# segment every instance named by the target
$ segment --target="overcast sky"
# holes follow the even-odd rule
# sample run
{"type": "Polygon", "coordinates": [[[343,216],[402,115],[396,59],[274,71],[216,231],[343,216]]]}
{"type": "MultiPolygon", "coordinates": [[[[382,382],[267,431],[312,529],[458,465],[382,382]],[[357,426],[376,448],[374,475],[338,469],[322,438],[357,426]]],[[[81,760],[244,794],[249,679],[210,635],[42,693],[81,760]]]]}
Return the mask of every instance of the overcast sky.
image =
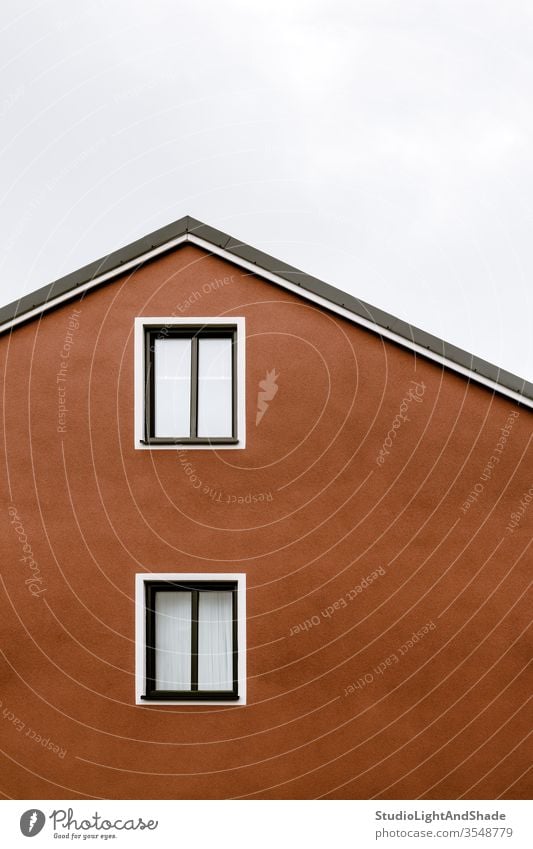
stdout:
{"type": "Polygon", "coordinates": [[[0,28],[0,128],[1,303],[5,303],[188,213],[507,369],[533,381],[533,240],[531,236],[533,89],[533,4],[524,0],[400,0],[282,0],[204,0],[200,3],[163,0],[111,0],[96,2],[3,0],[0,28]]]}

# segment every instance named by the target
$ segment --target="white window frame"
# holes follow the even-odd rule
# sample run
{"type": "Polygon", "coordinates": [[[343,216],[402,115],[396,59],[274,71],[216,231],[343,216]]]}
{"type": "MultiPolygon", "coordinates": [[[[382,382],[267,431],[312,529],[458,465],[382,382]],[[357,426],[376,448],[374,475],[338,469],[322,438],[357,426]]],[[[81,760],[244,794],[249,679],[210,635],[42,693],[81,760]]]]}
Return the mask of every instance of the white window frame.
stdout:
{"type": "Polygon", "coordinates": [[[246,573],[194,573],[144,573],[136,574],[135,599],[135,654],[136,658],[135,671],[135,704],[147,707],[162,705],[186,705],[192,708],[199,705],[212,706],[218,705],[231,706],[245,706],[247,697],[246,686],[247,682],[246,661],[246,573]],[[146,628],[145,585],[146,581],[226,581],[237,581],[238,604],[237,609],[238,673],[237,677],[239,698],[235,701],[209,700],[149,700],[141,698],[145,693],[146,669],[146,628]]]}
{"type": "Polygon", "coordinates": [[[235,450],[244,449],[246,445],[246,360],[245,349],[246,335],[245,318],[228,315],[224,317],[186,317],[164,316],[145,316],[135,318],[134,337],[134,447],[138,450],[235,450]],[[225,443],[199,444],[190,445],[186,443],[148,444],[144,443],[145,405],[145,327],[152,325],[160,325],[167,328],[192,326],[209,327],[230,324],[235,326],[237,335],[237,385],[234,389],[237,393],[237,442],[230,444],[225,443]]]}

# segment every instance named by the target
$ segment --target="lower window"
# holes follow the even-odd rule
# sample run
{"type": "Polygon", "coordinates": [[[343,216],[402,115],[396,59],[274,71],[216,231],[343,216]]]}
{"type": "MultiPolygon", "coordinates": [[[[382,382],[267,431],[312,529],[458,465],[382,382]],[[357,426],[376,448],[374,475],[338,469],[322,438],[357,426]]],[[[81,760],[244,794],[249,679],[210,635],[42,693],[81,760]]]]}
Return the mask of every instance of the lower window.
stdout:
{"type": "Polygon", "coordinates": [[[138,701],[177,702],[242,702],[244,698],[243,676],[244,664],[244,575],[166,575],[139,575],[137,591],[137,669],[138,701]],[[142,603],[142,623],[139,622],[139,609],[142,603]],[[139,679],[142,675],[142,687],[139,693],[139,679]]]}

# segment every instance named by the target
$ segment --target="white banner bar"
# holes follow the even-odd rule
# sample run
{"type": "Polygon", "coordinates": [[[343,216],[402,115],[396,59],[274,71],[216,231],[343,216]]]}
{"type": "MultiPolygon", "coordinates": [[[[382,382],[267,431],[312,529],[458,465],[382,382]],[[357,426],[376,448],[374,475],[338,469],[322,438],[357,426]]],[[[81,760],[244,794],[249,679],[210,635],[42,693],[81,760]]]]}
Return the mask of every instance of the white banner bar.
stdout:
{"type": "Polygon", "coordinates": [[[323,849],[330,847],[405,847],[409,849],[466,848],[497,846],[507,849],[530,849],[533,844],[533,831],[531,825],[532,804],[526,801],[399,801],[391,802],[353,801],[73,801],[1,801],[2,845],[8,847],[28,846],[43,847],[61,845],[67,841],[85,845],[132,847],[194,847],[198,849],[233,849],[245,845],[257,849],[323,849]],[[31,837],[37,838],[35,844],[27,844],[31,837]]]}

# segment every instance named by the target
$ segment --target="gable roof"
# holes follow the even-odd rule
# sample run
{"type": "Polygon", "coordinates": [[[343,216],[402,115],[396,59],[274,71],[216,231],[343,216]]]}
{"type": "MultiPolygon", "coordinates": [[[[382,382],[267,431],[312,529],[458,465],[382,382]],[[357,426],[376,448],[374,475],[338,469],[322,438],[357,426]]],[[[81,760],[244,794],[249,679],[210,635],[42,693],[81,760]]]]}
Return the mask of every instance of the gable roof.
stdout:
{"type": "Polygon", "coordinates": [[[137,267],[161,254],[187,242],[195,244],[240,266],[275,284],[290,290],[388,339],[517,401],[533,409],[533,384],[523,379],[332,286],[189,216],[180,219],[5,306],[0,309],[0,335],[56,306],[137,267]]]}

